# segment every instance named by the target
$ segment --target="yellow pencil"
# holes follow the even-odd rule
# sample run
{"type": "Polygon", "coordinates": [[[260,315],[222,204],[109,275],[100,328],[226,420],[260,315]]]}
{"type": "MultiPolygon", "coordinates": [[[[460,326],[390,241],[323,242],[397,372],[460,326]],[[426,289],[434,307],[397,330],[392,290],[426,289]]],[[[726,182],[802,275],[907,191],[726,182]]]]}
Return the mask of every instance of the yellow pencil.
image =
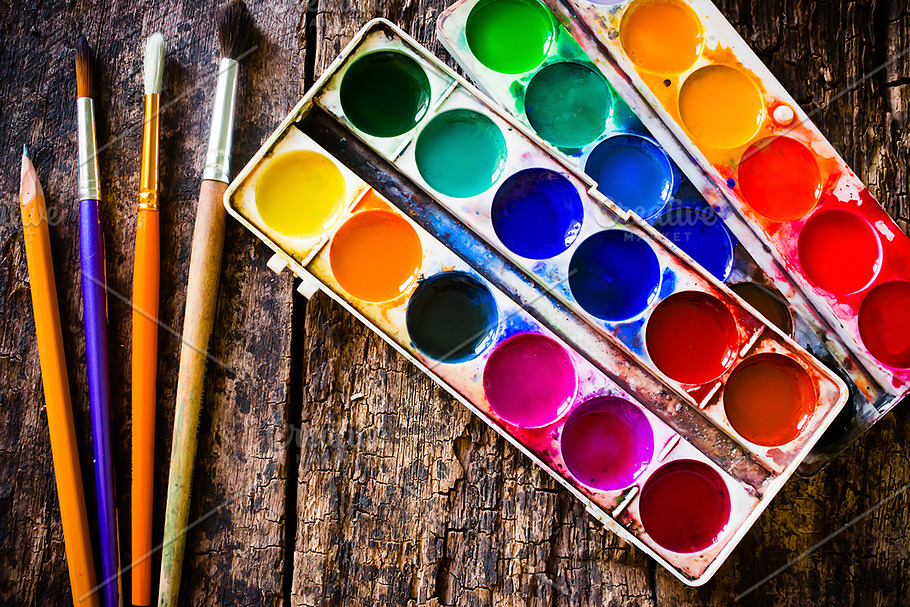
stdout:
{"type": "Polygon", "coordinates": [[[33,166],[24,147],[22,161],[20,188],[20,200],[27,262],[42,378],[66,554],[74,605],[80,607],[99,606],[91,544],[77,447],[52,261],[44,195],[33,166]]]}

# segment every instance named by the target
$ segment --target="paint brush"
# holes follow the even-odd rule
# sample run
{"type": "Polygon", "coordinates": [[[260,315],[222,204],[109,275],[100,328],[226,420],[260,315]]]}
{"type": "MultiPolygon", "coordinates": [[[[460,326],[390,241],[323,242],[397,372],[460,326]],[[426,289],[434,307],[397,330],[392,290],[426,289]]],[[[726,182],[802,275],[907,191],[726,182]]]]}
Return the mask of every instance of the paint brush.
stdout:
{"type": "Polygon", "coordinates": [[[77,134],[79,165],[78,175],[80,208],[79,231],[87,369],[93,444],[96,493],[101,555],[102,603],[107,607],[117,607],[120,603],[119,561],[109,422],[110,401],[108,371],[106,295],[105,264],[102,225],[92,83],[93,73],[93,55],[87,40],[82,35],[76,46],[77,104],[77,134]]]}
{"type": "Polygon", "coordinates": [[[131,503],[132,605],[146,607],[151,604],[153,491],[157,353],[157,331],[159,300],[160,258],[158,194],[158,153],[160,97],[164,56],[164,42],[161,32],[148,37],[144,60],[144,85],[145,95],[142,148],[133,274],[132,323],[132,472],[131,503]]]}
{"type": "Polygon", "coordinates": [[[27,147],[23,146],[20,188],[20,202],[29,279],[42,379],[66,556],[74,605],[88,607],[100,604],[93,591],[96,585],[94,563],[77,446],[51,253],[44,193],[28,155],[27,147]]]}
{"type": "Polygon", "coordinates": [[[162,607],[176,605],[184,552],[203,388],[208,345],[213,326],[224,239],[226,211],[222,201],[228,182],[234,111],[239,72],[238,58],[252,49],[253,22],[246,6],[241,0],[233,0],[221,9],[218,22],[220,50],[222,57],[219,66],[212,123],[193,237],[177,389],[175,417],[165,514],[164,543],[158,605],[162,607]]]}

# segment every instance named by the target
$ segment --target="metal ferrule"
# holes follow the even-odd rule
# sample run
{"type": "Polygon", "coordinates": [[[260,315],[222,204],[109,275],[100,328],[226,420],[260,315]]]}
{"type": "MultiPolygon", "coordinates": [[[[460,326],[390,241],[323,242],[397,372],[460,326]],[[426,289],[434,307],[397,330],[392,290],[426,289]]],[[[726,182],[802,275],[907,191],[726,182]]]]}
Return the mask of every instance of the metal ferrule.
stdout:
{"type": "Polygon", "coordinates": [[[145,106],[143,122],[143,138],[139,187],[139,210],[145,210],[158,211],[158,159],[160,95],[155,93],[145,95],[145,106]]]}
{"type": "Polygon", "coordinates": [[[100,200],[99,166],[98,165],[93,104],[93,99],[89,97],[78,97],[77,102],[77,139],[79,166],[78,170],[79,200],[100,200]]]}
{"type": "Polygon", "coordinates": [[[216,89],[213,116],[203,177],[204,180],[215,180],[230,183],[229,168],[232,140],[236,93],[238,84],[239,66],[237,61],[227,58],[222,58],[220,62],[216,89]]]}

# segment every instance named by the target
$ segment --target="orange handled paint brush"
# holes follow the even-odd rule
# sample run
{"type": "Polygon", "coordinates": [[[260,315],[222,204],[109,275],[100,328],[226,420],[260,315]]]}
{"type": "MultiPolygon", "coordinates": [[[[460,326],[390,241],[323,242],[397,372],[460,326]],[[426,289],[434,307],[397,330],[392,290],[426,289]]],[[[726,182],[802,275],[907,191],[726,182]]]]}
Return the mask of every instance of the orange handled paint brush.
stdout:
{"type": "Polygon", "coordinates": [[[158,202],[158,152],[160,96],[164,55],[163,34],[155,33],[148,38],[145,51],[144,72],[145,99],[144,122],[133,274],[132,325],[132,487],[131,495],[132,605],[144,607],[151,606],[153,489],[157,354],[160,266],[159,217],[158,202]]]}
{"type": "Polygon", "coordinates": [[[67,562],[74,605],[78,607],[99,606],[92,549],[77,446],[51,253],[44,193],[24,147],[21,167],[20,200],[28,271],[51,446],[67,562]]]}

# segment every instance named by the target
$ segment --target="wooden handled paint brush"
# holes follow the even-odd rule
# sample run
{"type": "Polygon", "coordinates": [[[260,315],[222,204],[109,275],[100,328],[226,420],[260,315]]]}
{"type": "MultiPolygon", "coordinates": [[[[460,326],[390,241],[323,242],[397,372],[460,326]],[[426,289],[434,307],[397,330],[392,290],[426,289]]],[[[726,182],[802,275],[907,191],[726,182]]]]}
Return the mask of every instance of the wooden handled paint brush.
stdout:
{"type": "Polygon", "coordinates": [[[185,532],[188,520],[194,463],[197,447],[197,433],[202,402],[206,354],[214,320],[224,238],[226,212],[222,200],[229,181],[229,169],[235,101],[239,74],[238,58],[252,48],[253,20],[242,0],[234,0],[222,8],[219,17],[219,39],[222,58],[219,65],[213,117],[193,237],[178,379],[175,417],[166,505],[163,555],[159,591],[159,607],[176,605],[185,546],[185,532]]]}
{"type": "Polygon", "coordinates": [[[20,198],[26,256],[44,394],[67,562],[74,605],[84,607],[100,605],[94,592],[96,581],[90,534],[77,446],[51,253],[44,194],[26,148],[23,148],[20,188],[20,198]]]}
{"type": "Polygon", "coordinates": [[[151,605],[153,488],[157,353],[160,265],[160,249],[158,195],[158,153],[160,97],[164,56],[163,34],[155,33],[148,38],[145,51],[144,70],[145,105],[133,276],[132,319],[132,483],[131,499],[132,605],[145,607],[151,605]]]}
{"type": "Polygon", "coordinates": [[[109,417],[110,405],[108,358],[105,260],[103,239],[92,83],[93,75],[93,60],[91,48],[83,35],[76,47],[77,101],[77,135],[79,159],[79,192],[80,208],[79,231],[87,369],[94,456],[98,522],[101,551],[102,603],[107,607],[117,607],[120,603],[120,589],[118,539],[114,495],[112,454],[110,440],[109,417]]]}

